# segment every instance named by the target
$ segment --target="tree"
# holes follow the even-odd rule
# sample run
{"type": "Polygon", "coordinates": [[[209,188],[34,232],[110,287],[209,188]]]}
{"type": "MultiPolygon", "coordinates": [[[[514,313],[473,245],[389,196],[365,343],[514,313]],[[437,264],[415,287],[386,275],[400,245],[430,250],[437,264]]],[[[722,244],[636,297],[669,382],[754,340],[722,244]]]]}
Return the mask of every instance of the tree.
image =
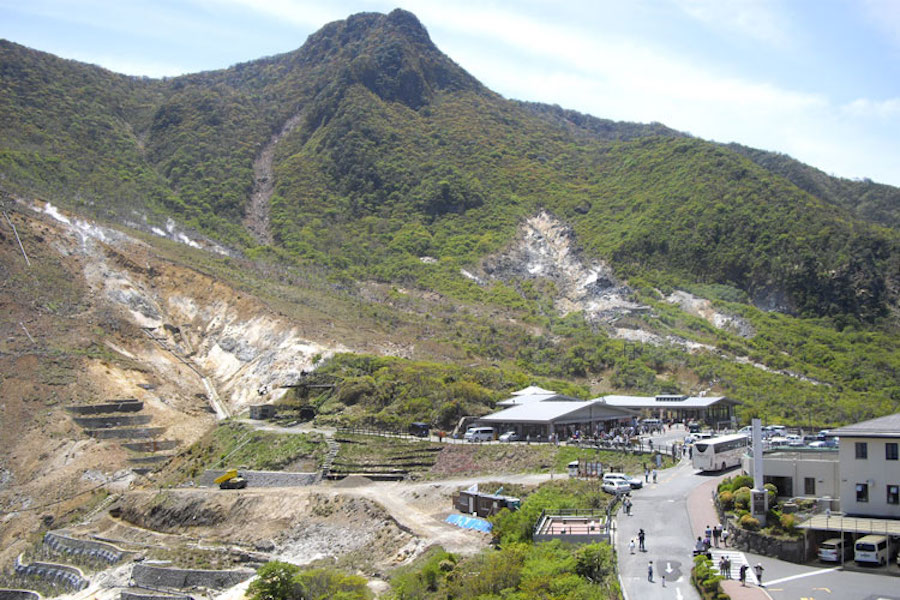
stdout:
{"type": "Polygon", "coordinates": [[[252,600],[297,600],[301,598],[301,590],[295,579],[300,570],[298,566],[289,563],[274,561],[261,566],[257,573],[258,578],[249,585],[248,592],[252,600]]]}

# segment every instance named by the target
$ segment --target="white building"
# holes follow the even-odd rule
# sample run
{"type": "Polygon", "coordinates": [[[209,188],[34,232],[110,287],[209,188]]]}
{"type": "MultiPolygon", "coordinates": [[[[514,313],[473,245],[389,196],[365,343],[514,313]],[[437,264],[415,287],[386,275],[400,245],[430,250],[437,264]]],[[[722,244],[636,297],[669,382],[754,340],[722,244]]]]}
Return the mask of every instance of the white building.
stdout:
{"type": "Polygon", "coordinates": [[[832,432],[840,438],[840,486],[841,510],[848,515],[895,518],[900,518],[900,413],[839,428],[832,432]]]}

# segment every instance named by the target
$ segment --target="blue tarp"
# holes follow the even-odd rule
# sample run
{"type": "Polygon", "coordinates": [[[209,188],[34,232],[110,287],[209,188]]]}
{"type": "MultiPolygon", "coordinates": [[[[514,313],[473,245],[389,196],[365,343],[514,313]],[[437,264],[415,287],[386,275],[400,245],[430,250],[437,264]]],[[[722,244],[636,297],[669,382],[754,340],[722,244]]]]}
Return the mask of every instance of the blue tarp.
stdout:
{"type": "Polygon", "coordinates": [[[476,517],[472,517],[460,514],[451,514],[444,520],[447,522],[462,528],[478,530],[487,533],[491,532],[492,524],[486,520],[476,517]]]}

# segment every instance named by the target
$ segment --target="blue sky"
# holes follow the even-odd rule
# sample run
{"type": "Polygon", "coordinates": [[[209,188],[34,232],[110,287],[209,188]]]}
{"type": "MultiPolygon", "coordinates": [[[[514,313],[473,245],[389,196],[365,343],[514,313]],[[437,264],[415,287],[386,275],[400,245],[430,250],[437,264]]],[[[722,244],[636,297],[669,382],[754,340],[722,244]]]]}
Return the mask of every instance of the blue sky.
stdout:
{"type": "Polygon", "coordinates": [[[61,56],[104,66],[118,72],[155,77],[215,69],[295,49],[323,24],[362,11],[387,12],[398,6],[416,13],[439,48],[493,90],[507,97],[552,103],[605,118],[643,122],[656,121],[703,138],[783,152],[834,175],[900,185],[900,0],[567,0],[459,0],[329,0],[0,0],[0,37],[61,56]]]}

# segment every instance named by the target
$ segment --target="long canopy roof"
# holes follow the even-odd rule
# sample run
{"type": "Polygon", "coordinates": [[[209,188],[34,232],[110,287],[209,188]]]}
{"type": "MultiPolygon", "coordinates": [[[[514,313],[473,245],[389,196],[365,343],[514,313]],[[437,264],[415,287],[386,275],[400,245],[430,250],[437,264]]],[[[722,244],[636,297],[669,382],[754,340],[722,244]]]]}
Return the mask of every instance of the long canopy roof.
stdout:
{"type": "Polygon", "coordinates": [[[603,420],[633,417],[634,413],[626,409],[607,405],[599,401],[554,401],[550,402],[534,402],[518,405],[481,418],[478,422],[491,423],[543,423],[560,421],[575,422],[583,420],[603,420]]]}
{"type": "Polygon", "coordinates": [[[640,396],[607,395],[596,399],[612,406],[637,409],[650,408],[707,408],[721,402],[732,404],[738,404],[738,402],[723,396],[691,396],[669,395],[652,396],[648,397],[640,396]]]}

